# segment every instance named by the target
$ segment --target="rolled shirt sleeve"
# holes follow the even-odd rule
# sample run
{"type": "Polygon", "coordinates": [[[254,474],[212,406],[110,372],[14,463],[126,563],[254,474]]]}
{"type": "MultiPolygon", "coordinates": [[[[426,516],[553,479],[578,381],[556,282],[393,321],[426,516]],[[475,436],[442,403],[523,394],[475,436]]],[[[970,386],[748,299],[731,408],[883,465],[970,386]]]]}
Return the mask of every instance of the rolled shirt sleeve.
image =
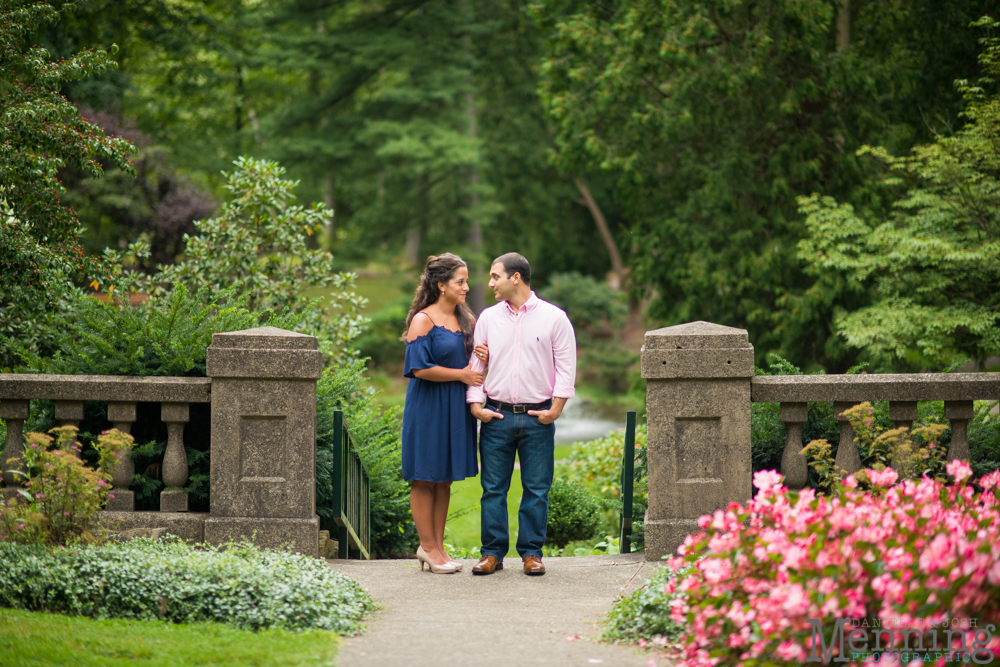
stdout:
{"type": "MultiPolygon", "coordinates": [[[[481,316],[476,324],[474,332],[474,347],[478,346],[487,341],[487,326],[486,322],[488,318],[481,316]]],[[[468,386],[466,394],[466,403],[484,403],[486,399],[484,388],[484,384],[480,386],[468,386]]],[[[481,372],[486,368],[486,365],[474,352],[471,359],[471,370],[481,372]]]]}
{"type": "Polygon", "coordinates": [[[554,323],[552,335],[553,359],[554,363],[555,379],[552,397],[569,399],[575,397],[575,387],[576,365],[577,360],[575,334],[573,326],[564,312],[554,323]]]}

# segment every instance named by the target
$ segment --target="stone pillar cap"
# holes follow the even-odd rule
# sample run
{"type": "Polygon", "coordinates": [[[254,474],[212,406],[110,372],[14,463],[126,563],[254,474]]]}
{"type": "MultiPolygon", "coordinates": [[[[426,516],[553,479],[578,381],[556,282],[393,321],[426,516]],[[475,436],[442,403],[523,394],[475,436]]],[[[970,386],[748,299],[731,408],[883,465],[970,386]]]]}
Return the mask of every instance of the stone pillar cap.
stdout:
{"type": "Polygon", "coordinates": [[[213,344],[207,349],[206,374],[211,378],[280,379],[315,379],[320,377],[322,370],[322,355],[318,349],[318,342],[316,337],[271,327],[261,327],[242,331],[213,334],[213,344]]]}
{"type": "Polygon", "coordinates": [[[747,330],[701,321],[697,321],[663,328],[646,332],[644,342],[644,350],[663,349],[717,349],[752,348],[749,342],[747,330]]]}
{"type": "Polygon", "coordinates": [[[265,326],[256,328],[233,332],[215,333],[212,338],[212,346],[219,348],[258,349],[272,349],[318,350],[318,340],[313,336],[285,330],[271,326],[265,326]]]}

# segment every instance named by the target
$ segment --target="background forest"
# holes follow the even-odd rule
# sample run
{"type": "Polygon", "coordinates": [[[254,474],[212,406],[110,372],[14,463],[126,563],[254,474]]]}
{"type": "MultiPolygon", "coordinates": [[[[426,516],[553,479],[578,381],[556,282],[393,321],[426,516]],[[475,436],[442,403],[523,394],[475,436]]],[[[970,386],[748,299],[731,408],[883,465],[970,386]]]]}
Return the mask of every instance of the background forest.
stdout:
{"type": "MultiPolygon", "coordinates": [[[[532,0],[217,0],[80,0],[32,37],[56,62],[90,48],[111,53],[118,66],[60,82],[59,90],[88,120],[136,145],[134,176],[113,166],[119,155],[95,156],[106,174],[60,162],[61,202],[77,211],[85,253],[124,252],[136,241],[148,252],[124,256],[130,268],[148,273],[186,258],[184,237],[240,194],[226,175],[240,156],[277,161],[294,181],[297,204],[317,202],[306,246],[333,252],[332,272],[384,267],[401,279],[360,290],[374,300],[361,352],[377,361],[403,356],[393,347],[413,272],[428,254],[451,250],[467,258],[481,277],[490,258],[515,248],[532,260],[536,286],[570,311],[611,386],[639,351],[634,335],[623,347],[612,332],[629,323],[637,330],[701,319],[748,329],[761,365],[775,352],[803,369],[841,372],[863,360],[882,370],[940,369],[963,357],[982,360],[996,353],[997,219],[992,196],[997,164],[965,145],[979,140],[988,154],[997,119],[969,112],[990,105],[996,86],[987,64],[996,2],[916,0],[532,0]],[[985,253],[949,267],[899,241],[868,243],[881,225],[903,230],[918,216],[939,221],[950,214],[948,229],[921,231],[985,253]],[[983,267],[969,285],[956,278],[972,266],[983,267]],[[971,139],[961,131],[977,122],[983,136],[971,139]],[[894,242],[902,256],[884,257],[894,242]]],[[[8,248],[0,251],[5,286],[18,282],[8,248]]],[[[471,302],[478,310],[492,302],[480,282],[471,302]]],[[[31,338],[12,314],[3,333],[31,338]]],[[[10,315],[18,298],[0,295],[0,308],[10,315]]],[[[94,277],[76,273],[70,279],[82,288],[94,277]]]]}

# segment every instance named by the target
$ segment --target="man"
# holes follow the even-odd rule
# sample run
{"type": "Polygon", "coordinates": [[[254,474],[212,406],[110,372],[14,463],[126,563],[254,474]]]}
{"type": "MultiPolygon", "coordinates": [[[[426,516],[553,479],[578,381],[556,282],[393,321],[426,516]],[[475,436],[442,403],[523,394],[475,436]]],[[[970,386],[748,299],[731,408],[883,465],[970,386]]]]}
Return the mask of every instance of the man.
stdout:
{"type": "MultiPolygon", "coordinates": [[[[575,396],[576,346],[573,327],[563,310],[538,298],[530,288],[530,265],[521,254],[508,253],[496,259],[491,266],[489,285],[499,303],[482,312],[475,327],[474,345],[489,345],[488,371],[483,386],[469,386],[466,399],[474,416],[482,422],[480,433],[482,542],[481,559],[473,568],[473,574],[490,574],[501,568],[509,546],[507,499],[516,454],[520,464],[523,493],[518,514],[519,526],[516,548],[523,560],[525,574],[543,575],[542,550],[546,534],[549,491],[554,473],[554,425],[567,400],[575,396]]],[[[483,371],[485,364],[477,355],[472,361],[472,370],[483,371]]]]}

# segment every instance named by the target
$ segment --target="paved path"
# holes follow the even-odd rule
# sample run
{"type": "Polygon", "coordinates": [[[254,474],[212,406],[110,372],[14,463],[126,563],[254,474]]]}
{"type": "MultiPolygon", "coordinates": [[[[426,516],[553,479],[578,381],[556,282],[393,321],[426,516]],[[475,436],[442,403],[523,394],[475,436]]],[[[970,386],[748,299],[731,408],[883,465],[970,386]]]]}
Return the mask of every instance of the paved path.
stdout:
{"type": "Polygon", "coordinates": [[[475,561],[465,561],[464,571],[453,575],[436,575],[420,570],[416,560],[328,561],[330,566],[358,580],[384,607],[369,623],[366,634],[345,640],[337,658],[337,667],[547,667],[603,665],[629,667],[668,664],[633,647],[607,645],[596,642],[602,617],[619,597],[642,586],[657,565],[643,563],[642,554],[555,558],[545,558],[546,575],[539,577],[524,576],[519,558],[504,560],[505,569],[488,576],[473,576],[470,570],[475,561]]]}

